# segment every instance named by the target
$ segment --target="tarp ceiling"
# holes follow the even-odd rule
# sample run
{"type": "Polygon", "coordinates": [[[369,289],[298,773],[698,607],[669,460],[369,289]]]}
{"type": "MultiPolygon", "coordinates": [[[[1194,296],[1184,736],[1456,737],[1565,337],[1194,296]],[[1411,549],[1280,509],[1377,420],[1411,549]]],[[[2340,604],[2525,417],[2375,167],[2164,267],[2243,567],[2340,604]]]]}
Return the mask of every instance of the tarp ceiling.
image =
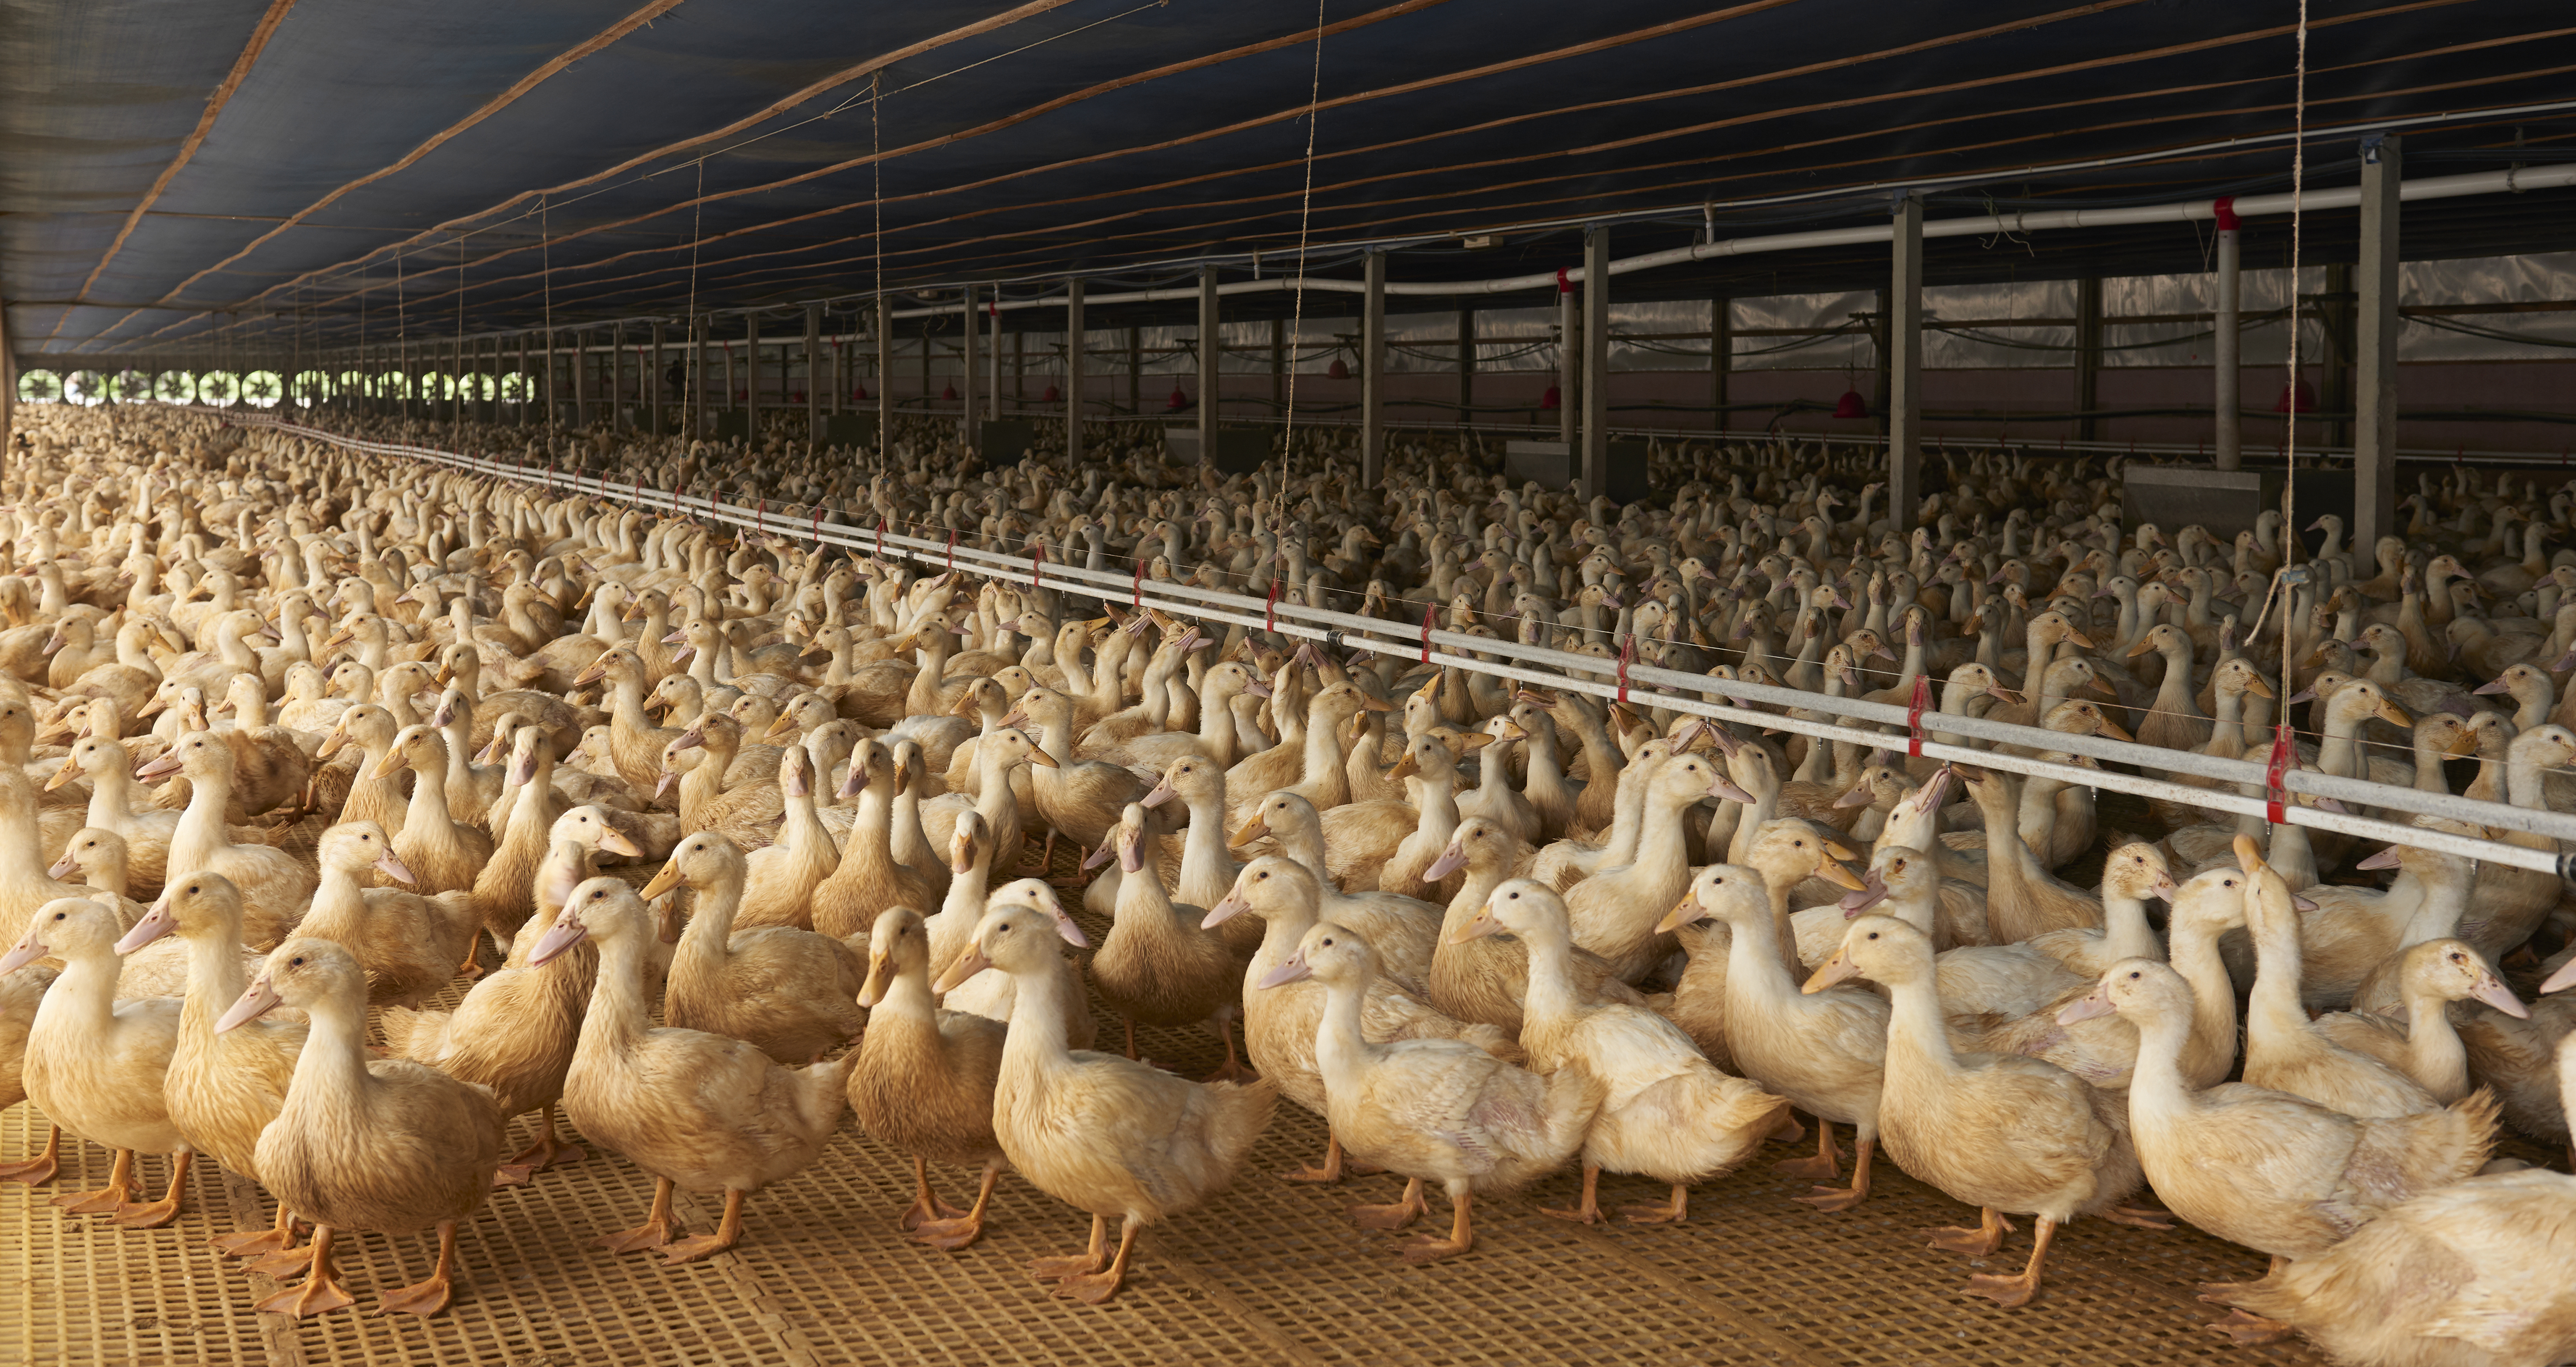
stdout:
{"type": "MultiPolygon", "coordinates": [[[[1613,229],[1620,255],[1688,242],[1709,216],[1721,236],[1878,217],[1891,185],[1933,184],[1938,214],[2020,203],[2155,202],[2287,185],[2296,5],[2205,0],[1744,0],[1325,0],[1318,6],[1262,0],[1057,0],[785,5],[757,0],[282,0],[14,2],[0,31],[0,296],[15,351],[154,357],[789,306],[901,287],[1105,271],[1100,289],[1185,278],[1192,258],[1261,252],[1275,274],[1308,242],[1311,269],[1355,276],[1357,244],[1396,242],[1395,279],[1473,278],[1575,264],[1582,220],[1646,216],[1613,229]],[[1528,225],[1487,250],[1462,249],[1459,234],[1528,225]]],[[[2409,175],[2576,157],[2576,13],[2561,0],[2311,0],[2306,108],[2311,185],[2350,184],[2359,130],[2446,115],[2405,129],[2409,175]]],[[[2197,269],[2205,243],[2181,226],[1934,245],[1934,281],[2197,269]]],[[[2566,246],[2570,192],[2409,206],[2407,255],[2485,255],[2566,246]]],[[[1733,260],[1621,279],[1623,297],[1861,287],[1885,274],[1884,247],[1733,260]]],[[[2308,225],[2308,260],[2351,251],[2348,210],[2308,225]]],[[[2286,223],[2252,234],[2248,264],[2286,262],[2286,223]]]]}

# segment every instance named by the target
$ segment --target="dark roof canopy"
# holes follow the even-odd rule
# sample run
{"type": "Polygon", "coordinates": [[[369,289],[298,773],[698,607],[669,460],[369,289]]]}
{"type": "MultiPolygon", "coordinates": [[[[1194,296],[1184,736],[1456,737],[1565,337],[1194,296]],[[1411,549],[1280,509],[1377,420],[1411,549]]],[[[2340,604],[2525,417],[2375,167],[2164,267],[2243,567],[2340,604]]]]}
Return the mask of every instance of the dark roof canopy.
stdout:
{"type": "MultiPolygon", "coordinates": [[[[0,295],[16,351],[137,355],[495,330],[793,304],[977,279],[1028,292],[1070,270],[1107,276],[1095,289],[1182,281],[1201,257],[1287,270],[1304,240],[1311,271],[1354,275],[1360,246],[1393,244],[1395,279],[1479,278],[1575,264],[1582,223],[1613,220],[1619,255],[1723,236],[1878,219],[1894,186],[1924,186],[1938,216],[2025,204],[2151,203],[2288,186],[2297,5],[2216,0],[1619,0],[1324,0],[1321,8],[1270,0],[1054,0],[782,5],[772,0],[86,0],[14,9],[0,49],[0,295]],[[1460,236],[1500,229],[1498,244],[1468,251],[1460,236]]],[[[2410,177],[2576,158],[2576,13],[2561,0],[2311,0],[2305,92],[2310,185],[2350,185],[2359,136],[2378,127],[2405,133],[2410,177]]],[[[2171,226],[1935,243],[1927,270],[1938,281],[2201,268],[2195,236],[2171,226]]],[[[2563,246],[2576,193],[2552,191],[2410,205],[2403,234],[2408,256],[2489,254],[2563,246]]],[[[1884,276],[1884,247],[1728,259],[1621,278],[1634,297],[1852,287],[1884,276]]],[[[2310,224],[2309,260],[2351,250],[2349,212],[2310,224]]],[[[2286,261],[2286,224],[2272,219],[2249,234],[2248,265],[2286,261]]]]}

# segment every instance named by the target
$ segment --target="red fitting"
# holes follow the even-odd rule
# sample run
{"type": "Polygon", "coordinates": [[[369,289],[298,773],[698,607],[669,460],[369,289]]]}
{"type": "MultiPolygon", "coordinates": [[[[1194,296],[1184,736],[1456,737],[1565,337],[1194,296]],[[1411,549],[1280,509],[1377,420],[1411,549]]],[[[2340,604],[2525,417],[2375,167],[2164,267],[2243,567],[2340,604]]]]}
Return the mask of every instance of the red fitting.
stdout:
{"type": "Polygon", "coordinates": [[[1275,576],[1268,592],[1265,605],[1265,632],[1275,633],[1275,609],[1282,587],[1281,583],[1275,576]]]}
{"type": "Polygon", "coordinates": [[[1131,606],[1135,610],[1141,611],[1141,585],[1146,563],[1139,557],[1135,565],[1131,606]]]}
{"type": "Polygon", "coordinates": [[[1907,717],[1909,736],[1908,749],[1909,757],[1922,757],[1923,734],[1920,720],[1929,705],[1928,675],[1918,674],[1915,679],[1907,717]]]}
{"type": "Polygon", "coordinates": [[[1421,628],[1421,638],[1420,659],[1421,663],[1429,663],[1432,649],[1431,634],[1433,630],[1437,605],[1426,605],[1421,628]]]}
{"type": "Polygon", "coordinates": [[[1632,632],[1623,639],[1617,663],[1616,679],[1618,688],[1617,701],[1624,706],[1628,701],[1629,685],[1629,670],[1635,654],[1635,638],[1632,632]]]}
{"type": "Polygon", "coordinates": [[[2285,773],[2292,763],[2294,754],[2292,725],[2285,722],[2278,724],[2267,767],[2267,821],[2275,825],[2286,824],[2285,801],[2285,773]]]}
{"type": "Polygon", "coordinates": [[[2241,221],[2234,208],[2234,196],[2216,198],[2211,204],[2218,231],[2237,231],[2241,226],[2241,221]]]}
{"type": "Polygon", "coordinates": [[[954,556],[958,532],[953,527],[947,539],[947,556],[946,569],[951,573],[954,569],[954,556]]]}
{"type": "Polygon", "coordinates": [[[1573,286],[1569,279],[1569,268],[1559,267],[1556,272],[1556,281],[1560,295],[1573,293],[1573,286]]]}

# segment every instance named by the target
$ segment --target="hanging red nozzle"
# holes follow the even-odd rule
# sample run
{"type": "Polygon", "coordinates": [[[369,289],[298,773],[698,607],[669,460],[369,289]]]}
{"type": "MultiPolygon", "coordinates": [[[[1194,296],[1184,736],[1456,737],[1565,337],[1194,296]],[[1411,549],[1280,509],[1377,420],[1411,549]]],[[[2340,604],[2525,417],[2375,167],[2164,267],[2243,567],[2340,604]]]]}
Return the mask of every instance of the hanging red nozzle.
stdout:
{"type": "Polygon", "coordinates": [[[1169,411],[1180,411],[1189,407],[1189,399],[1183,389],[1176,385],[1169,397],[1167,407],[1169,411]]]}
{"type": "Polygon", "coordinates": [[[2299,379],[2286,385],[2273,411],[2277,413],[2290,413],[2294,411],[2302,414],[2315,412],[2316,408],[2316,394],[2312,385],[2306,379],[2299,379]]]}
{"type": "Polygon", "coordinates": [[[1552,384],[1547,387],[1542,396],[1540,407],[1544,410],[1556,410],[1562,407],[1562,395],[1560,386],[1552,384]]]}
{"type": "Polygon", "coordinates": [[[1327,377],[1336,380],[1347,380],[1350,376],[1348,367],[1342,358],[1337,357],[1330,362],[1327,371],[1327,377]]]}
{"type": "Polygon", "coordinates": [[[1871,416],[1866,401],[1855,389],[1847,389],[1839,398],[1832,416],[1837,419],[1862,419],[1871,416]]]}

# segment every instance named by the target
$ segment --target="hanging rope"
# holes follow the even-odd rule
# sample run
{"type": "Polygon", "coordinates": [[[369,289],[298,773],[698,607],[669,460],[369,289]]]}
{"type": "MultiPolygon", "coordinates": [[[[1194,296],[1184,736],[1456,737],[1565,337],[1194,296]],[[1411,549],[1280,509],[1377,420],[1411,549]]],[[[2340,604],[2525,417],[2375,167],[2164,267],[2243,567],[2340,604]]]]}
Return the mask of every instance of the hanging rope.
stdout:
{"type": "MultiPolygon", "coordinates": [[[[1325,24],[1324,0],[1319,0],[1309,104],[1307,113],[1308,135],[1304,156],[1304,178],[1301,196],[1296,275],[1302,280],[1306,270],[1320,87],[1321,50],[1325,24]]],[[[1294,444],[1295,393],[1298,373],[1292,365],[1287,376],[1287,407],[1283,419],[1283,437],[1280,460],[1281,487],[1279,533],[1285,535],[1285,492],[1294,444]]],[[[1302,286],[1292,292],[1291,345],[1302,335],[1303,290],[1302,286]]],[[[1210,459],[1214,452],[1201,452],[1202,461],[1210,459]]]]}
{"type": "Polygon", "coordinates": [[[2303,224],[2305,87],[2307,75],[2308,0],[2299,0],[2294,77],[2294,120],[2291,200],[2290,319],[2284,446],[2283,540],[2281,584],[2280,712],[2267,771],[2267,819],[2275,825],[2285,821],[2283,775],[2295,762],[2294,731],[2290,718],[2291,676],[2294,666],[2292,630],[2297,613],[2297,589],[2305,576],[2293,573],[2294,554],[2300,545],[2295,513],[2296,452],[2299,370],[2299,273],[2303,224]]]}
{"type": "Polygon", "coordinates": [[[683,404],[683,417],[688,426],[689,439],[694,441],[703,430],[702,400],[703,378],[700,372],[704,348],[698,332],[699,321],[695,305],[702,233],[704,160],[700,159],[697,165],[697,193],[693,195],[693,218],[688,300],[684,328],[689,339],[689,359],[684,371],[690,386],[683,404]]]}

